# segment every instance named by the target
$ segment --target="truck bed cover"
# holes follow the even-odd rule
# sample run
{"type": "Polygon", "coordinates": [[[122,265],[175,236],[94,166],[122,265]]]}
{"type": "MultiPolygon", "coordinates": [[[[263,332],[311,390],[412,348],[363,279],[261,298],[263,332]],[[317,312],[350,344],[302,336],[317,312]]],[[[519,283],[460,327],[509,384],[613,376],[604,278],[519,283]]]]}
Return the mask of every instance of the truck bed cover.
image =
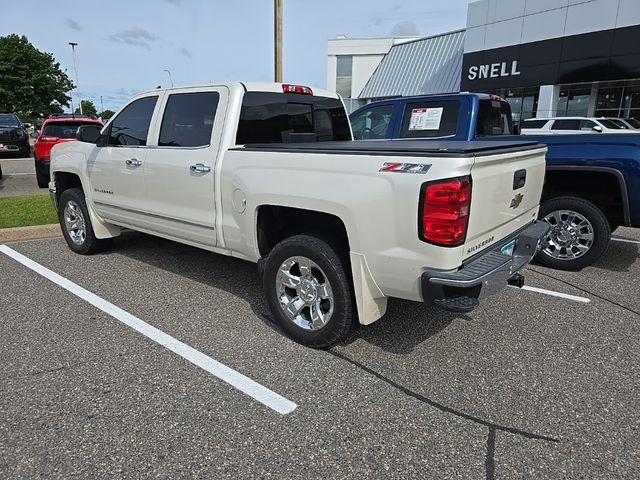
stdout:
{"type": "Polygon", "coordinates": [[[448,140],[440,141],[429,141],[413,140],[367,140],[289,143],[252,144],[231,149],[233,150],[256,151],[272,151],[294,153],[340,153],[356,155],[387,155],[392,154],[402,156],[482,156],[542,148],[546,145],[530,141],[452,141],[448,140]]]}

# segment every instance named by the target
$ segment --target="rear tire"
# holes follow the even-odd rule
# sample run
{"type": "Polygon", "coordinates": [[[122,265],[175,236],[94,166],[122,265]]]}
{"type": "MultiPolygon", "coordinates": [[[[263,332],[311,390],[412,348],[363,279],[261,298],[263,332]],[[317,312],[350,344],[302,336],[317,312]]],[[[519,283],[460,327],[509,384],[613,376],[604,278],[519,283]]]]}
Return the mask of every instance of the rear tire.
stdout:
{"type": "Polygon", "coordinates": [[[583,199],[575,197],[559,197],[545,201],[540,208],[539,218],[546,221],[552,226],[547,237],[547,246],[538,253],[536,260],[541,264],[548,267],[561,270],[579,270],[597,261],[605,252],[609,246],[611,235],[611,229],[606,217],[598,207],[592,203],[583,199]]]}
{"type": "Polygon", "coordinates": [[[354,307],[351,283],[343,262],[332,245],[314,236],[308,235],[295,235],[282,241],[275,246],[267,258],[264,267],[263,284],[266,300],[273,316],[280,326],[297,342],[315,348],[327,348],[337,343],[350,331],[354,318],[354,307]]]}
{"type": "Polygon", "coordinates": [[[79,188],[72,188],[66,190],[61,194],[58,206],[58,217],[63,234],[69,248],[76,253],[86,255],[97,253],[108,249],[112,243],[112,239],[97,239],[94,234],[83,191],[79,188]]]}

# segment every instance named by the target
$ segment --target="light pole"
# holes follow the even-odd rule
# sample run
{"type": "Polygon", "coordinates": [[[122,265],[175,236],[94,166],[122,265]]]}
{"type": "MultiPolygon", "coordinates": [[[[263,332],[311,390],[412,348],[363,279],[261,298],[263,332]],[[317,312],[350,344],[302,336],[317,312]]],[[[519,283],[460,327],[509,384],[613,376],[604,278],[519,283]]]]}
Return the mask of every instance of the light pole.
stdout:
{"type": "Polygon", "coordinates": [[[102,116],[102,114],[104,111],[103,102],[103,98],[101,94],[100,98],[101,108],[101,115],[99,116],[102,116]]]}
{"type": "Polygon", "coordinates": [[[171,73],[170,70],[166,69],[162,70],[166,72],[167,72],[169,76],[172,88],[174,85],[172,79],[171,73]]]}
{"type": "Polygon", "coordinates": [[[79,87],[78,74],[77,67],[76,63],[75,48],[78,44],[73,42],[69,42],[70,47],[71,46],[73,54],[73,58],[74,68],[76,80],[76,89],[78,97],[80,114],[82,115],[83,113],[81,100],[79,87]]]}
{"type": "Polygon", "coordinates": [[[274,81],[278,83],[282,82],[282,0],[274,0],[274,81]]]}

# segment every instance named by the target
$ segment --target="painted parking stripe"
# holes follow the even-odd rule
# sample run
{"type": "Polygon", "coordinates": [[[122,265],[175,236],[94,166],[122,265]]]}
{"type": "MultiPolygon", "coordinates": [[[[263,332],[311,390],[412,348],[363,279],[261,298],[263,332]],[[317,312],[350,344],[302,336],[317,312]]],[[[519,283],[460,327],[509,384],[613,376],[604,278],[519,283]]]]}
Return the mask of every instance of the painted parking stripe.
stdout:
{"type": "Polygon", "coordinates": [[[640,241],[622,238],[614,237],[610,238],[615,241],[623,242],[627,243],[638,244],[640,245],[640,241]]]}
{"type": "MultiPolygon", "coordinates": [[[[525,285],[521,289],[552,296],[566,299],[582,303],[589,303],[592,301],[588,298],[577,296],[572,295],[560,292],[533,287],[525,285]]],[[[519,288],[517,287],[511,287],[514,288],[519,288]]]]}
{"type": "Polygon", "coordinates": [[[63,288],[164,347],[220,379],[266,406],[283,415],[291,412],[297,407],[295,403],[283,397],[251,379],[141,320],[120,308],[10,248],[5,245],[0,245],[0,251],[35,272],[63,288]]]}

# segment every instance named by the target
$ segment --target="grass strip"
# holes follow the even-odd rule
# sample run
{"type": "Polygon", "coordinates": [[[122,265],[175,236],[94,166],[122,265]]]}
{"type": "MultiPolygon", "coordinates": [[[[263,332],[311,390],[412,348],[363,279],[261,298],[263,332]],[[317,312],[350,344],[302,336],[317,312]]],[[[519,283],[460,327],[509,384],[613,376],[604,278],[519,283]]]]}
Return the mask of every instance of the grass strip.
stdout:
{"type": "Polygon", "coordinates": [[[0,198],[0,228],[6,228],[36,225],[52,224],[58,222],[56,213],[48,195],[35,195],[31,196],[20,196],[0,198]]]}

